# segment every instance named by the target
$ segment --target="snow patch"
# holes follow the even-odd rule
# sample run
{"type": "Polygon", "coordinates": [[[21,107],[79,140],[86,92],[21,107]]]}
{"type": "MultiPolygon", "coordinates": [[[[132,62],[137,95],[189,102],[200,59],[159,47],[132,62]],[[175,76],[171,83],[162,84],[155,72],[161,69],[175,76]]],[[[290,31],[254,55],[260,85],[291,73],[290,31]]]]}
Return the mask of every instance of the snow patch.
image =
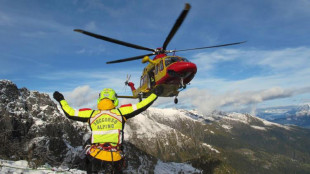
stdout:
{"type": "Polygon", "coordinates": [[[0,158],[0,173],[3,174],[7,173],[18,174],[41,174],[60,173],[69,173],[82,174],[86,174],[86,171],[76,170],[78,169],[73,169],[63,170],[59,168],[52,168],[47,164],[36,169],[30,168],[28,162],[24,160],[17,161],[1,160],[0,158]]]}
{"type": "Polygon", "coordinates": [[[286,126],[276,123],[270,122],[266,120],[256,117],[256,118],[264,123],[264,125],[269,126],[275,126],[283,128],[287,130],[291,130],[292,129],[288,126],[286,126]]]}
{"type": "Polygon", "coordinates": [[[200,173],[203,172],[193,167],[192,165],[184,163],[177,163],[173,162],[165,163],[160,160],[158,160],[157,165],[155,167],[154,173],[156,174],[160,174],[177,173],[200,173]]]}
{"type": "Polygon", "coordinates": [[[226,124],[220,126],[224,127],[222,128],[229,130],[233,128],[232,126],[228,125],[224,125],[226,124]]]}
{"type": "Polygon", "coordinates": [[[225,118],[231,120],[241,122],[245,124],[249,124],[249,120],[248,116],[244,114],[238,113],[232,112],[234,113],[231,113],[227,114],[225,118]]]}
{"type": "Polygon", "coordinates": [[[221,153],[216,149],[214,148],[210,145],[206,143],[203,143],[202,145],[207,147],[212,151],[216,152],[217,153],[221,153]]]}
{"type": "Polygon", "coordinates": [[[34,124],[38,126],[45,124],[45,122],[40,119],[34,117],[35,121],[35,123],[34,124]]]}
{"type": "Polygon", "coordinates": [[[265,131],[268,130],[264,127],[257,126],[251,125],[252,128],[259,130],[265,131]]]}
{"type": "Polygon", "coordinates": [[[139,114],[130,120],[132,124],[130,125],[126,125],[124,131],[126,132],[125,134],[125,139],[130,139],[130,135],[132,134],[132,132],[135,132],[135,136],[136,135],[140,138],[154,138],[158,136],[161,132],[166,132],[173,131],[173,129],[168,126],[159,123],[154,121],[155,120],[150,119],[146,116],[142,114],[139,114]],[[130,134],[128,135],[126,135],[126,134],[130,134]]]}
{"type": "Polygon", "coordinates": [[[46,106],[40,106],[40,110],[42,110],[42,111],[48,108],[48,105],[44,105],[46,106]]]}
{"type": "Polygon", "coordinates": [[[169,119],[171,121],[175,121],[179,119],[183,119],[197,121],[197,118],[192,118],[194,117],[189,116],[186,110],[181,110],[170,108],[160,109],[162,108],[155,108],[151,107],[146,111],[148,112],[152,115],[156,115],[157,117],[161,117],[165,119],[169,119]]]}

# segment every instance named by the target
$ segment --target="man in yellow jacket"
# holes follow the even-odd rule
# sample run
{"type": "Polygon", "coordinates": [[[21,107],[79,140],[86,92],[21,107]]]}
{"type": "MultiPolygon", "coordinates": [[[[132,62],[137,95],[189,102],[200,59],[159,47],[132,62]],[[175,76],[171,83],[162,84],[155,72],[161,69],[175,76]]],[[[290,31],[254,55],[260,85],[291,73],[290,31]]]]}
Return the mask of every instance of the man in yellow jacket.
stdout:
{"type": "Polygon", "coordinates": [[[157,88],[154,93],[149,96],[149,97],[138,103],[133,105],[127,105],[123,107],[117,108],[119,102],[116,94],[114,90],[109,88],[105,88],[100,92],[97,104],[98,110],[84,109],[77,110],[70,107],[62,94],[57,91],[54,92],[53,96],[55,100],[59,102],[64,112],[69,119],[85,122],[88,122],[92,132],[91,137],[91,145],[87,151],[87,156],[91,165],[88,166],[87,173],[96,173],[103,168],[111,167],[114,173],[122,173],[123,161],[122,145],[124,137],[124,123],[130,118],[134,117],[148,108],[157,98],[157,96],[161,94],[163,90],[162,88],[157,88]]]}

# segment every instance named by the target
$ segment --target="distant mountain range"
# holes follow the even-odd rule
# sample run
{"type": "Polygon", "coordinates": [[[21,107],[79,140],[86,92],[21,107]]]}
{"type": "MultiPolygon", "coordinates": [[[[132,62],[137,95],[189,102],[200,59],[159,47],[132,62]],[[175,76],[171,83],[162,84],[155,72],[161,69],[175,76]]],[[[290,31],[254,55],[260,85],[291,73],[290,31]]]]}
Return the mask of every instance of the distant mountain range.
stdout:
{"type": "Polygon", "coordinates": [[[293,106],[275,107],[262,109],[258,109],[257,114],[260,117],[273,122],[278,123],[285,125],[294,125],[306,128],[310,128],[310,104],[304,104],[302,105],[297,106],[293,106]]]}
{"type": "MultiPolygon", "coordinates": [[[[310,130],[294,126],[288,126],[268,121],[264,119],[246,114],[217,112],[206,114],[191,110],[149,108],[148,110],[127,121],[125,128],[125,150],[128,162],[128,166],[124,173],[214,173],[218,174],[227,173],[239,173],[243,174],[254,173],[280,174],[285,173],[310,173],[310,130]]],[[[82,146],[89,137],[89,131],[87,123],[80,123],[68,120],[55,102],[46,94],[24,88],[18,89],[15,84],[7,80],[0,80],[0,158],[8,160],[27,160],[32,167],[37,167],[47,163],[52,166],[66,166],[72,168],[85,169],[83,162],[80,157],[82,146]]],[[[305,112],[295,112],[301,114],[305,112]]]]}

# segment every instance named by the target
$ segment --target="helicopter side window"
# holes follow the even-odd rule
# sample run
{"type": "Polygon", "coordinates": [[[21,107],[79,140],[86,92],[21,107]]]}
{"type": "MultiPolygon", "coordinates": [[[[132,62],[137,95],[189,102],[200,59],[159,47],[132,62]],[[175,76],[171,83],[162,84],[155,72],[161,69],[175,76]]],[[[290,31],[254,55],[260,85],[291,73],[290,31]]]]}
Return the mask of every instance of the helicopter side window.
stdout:
{"type": "Polygon", "coordinates": [[[149,76],[145,75],[141,77],[140,86],[142,86],[146,83],[148,82],[147,77],[149,76]]]}
{"type": "Polygon", "coordinates": [[[155,75],[159,74],[158,73],[158,68],[159,64],[158,63],[155,67],[155,75]]]}
{"type": "Polygon", "coordinates": [[[160,70],[161,72],[164,68],[163,64],[163,60],[161,60],[160,65],[160,70]]]}
{"type": "Polygon", "coordinates": [[[144,77],[142,75],[140,82],[140,86],[143,86],[144,82],[144,77]]]}
{"type": "Polygon", "coordinates": [[[172,62],[170,58],[166,58],[165,61],[165,65],[167,66],[171,64],[172,62]]]}

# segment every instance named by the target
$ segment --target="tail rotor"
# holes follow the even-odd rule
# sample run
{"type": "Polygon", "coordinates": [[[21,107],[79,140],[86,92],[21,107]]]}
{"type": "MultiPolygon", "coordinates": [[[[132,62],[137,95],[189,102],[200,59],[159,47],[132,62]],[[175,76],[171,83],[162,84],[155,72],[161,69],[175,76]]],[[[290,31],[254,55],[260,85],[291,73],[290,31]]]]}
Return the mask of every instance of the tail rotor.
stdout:
{"type": "Polygon", "coordinates": [[[126,81],[125,82],[125,86],[127,86],[131,77],[131,75],[127,74],[126,81]]]}
{"type": "Polygon", "coordinates": [[[123,88],[123,90],[126,94],[126,91],[127,87],[125,86],[128,86],[130,78],[131,78],[131,75],[129,74],[127,74],[126,79],[127,80],[123,83],[125,84],[123,88]]]}

